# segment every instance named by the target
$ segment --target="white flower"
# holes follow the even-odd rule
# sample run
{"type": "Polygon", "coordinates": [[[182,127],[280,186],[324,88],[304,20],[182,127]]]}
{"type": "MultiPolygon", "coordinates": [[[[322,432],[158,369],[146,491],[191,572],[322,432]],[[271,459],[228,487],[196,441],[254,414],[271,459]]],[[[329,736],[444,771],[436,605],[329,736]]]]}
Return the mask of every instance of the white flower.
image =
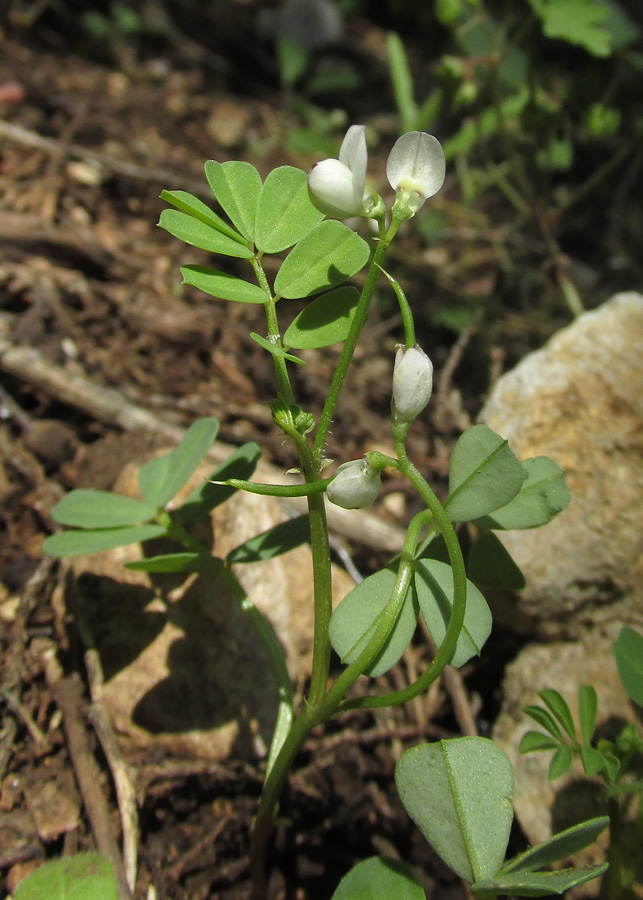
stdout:
{"type": "Polygon", "coordinates": [[[364,211],[364,200],[370,196],[365,187],[367,160],[367,151],[364,126],[354,125],[348,129],[340,149],[339,159],[325,159],[315,165],[308,176],[308,185],[312,201],[319,210],[334,218],[348,218],[361,215],[364,211]]]}
{"type": "Polygon", "coordinates": [[[381,479],[379,474],[371,470],[366,459],[351,461],[343,464],[338,467],[336,475],[327,488],[327,495],[330,502],[346,509],[357,509],[366,507],[372,504],[377,497],[381,486],[381,479]]]}
{"type": "Polygon", "coordinates": [[[439,191],[444,182],[446,166],[444,153],[438,139],[426,133],[414,131],[406,133],[397,140],[388,157],[386,170],[389,182],[398,195],[403,197],[410,213],[414,215],[427,199],[439,191]]]}
{"type": "Polygon", "coordinates": [[[410,424],[427,405],[431,396],[433,383],[432,379],[433,367],[429,357],[418,345],[407,350],[403,346],[398,349],[395,360],[393,378],[393,408],[395,420],[403,424],[410,424]]]}

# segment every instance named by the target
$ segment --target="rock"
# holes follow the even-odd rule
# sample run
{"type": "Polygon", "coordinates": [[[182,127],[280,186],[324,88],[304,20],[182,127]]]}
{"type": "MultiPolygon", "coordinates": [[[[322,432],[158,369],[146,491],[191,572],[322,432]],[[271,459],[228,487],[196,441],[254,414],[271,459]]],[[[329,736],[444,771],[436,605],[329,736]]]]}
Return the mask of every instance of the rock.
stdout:
{"type": "Polygon", "coordinates": [[[551,456],[565,471],[572,497],[571,506],[550,523],[532,531],[497,533],[524,573],[528,584],[518,597],[496,597],[493,603],[497,620],[512,628],[553,637],[568,637],[581,634],[588,625],[617,622],[641,625],[643,618],[643,296],[634,292],[618,294],[598,309],[584,314],[498,381],[479,418],[506,439],[518,457],[551,456]]]}
{"type": "MultiPolygon", "coordinates": [[[[122,568],[125,562],[140,558],[140,546],[129,546],[98,555],[73,559],[80,610],[100,654],[106,680],[103,697],[118,733],[124,738],[124,748],[158,746],[178,755],[194,755],[217,762],[228,757],[243,758],[266,754],[277,710],[277,688],[267,656],[239,604],[223,586],[194,575],[148,575],[122,568]]],[[[288,669],[295,683],[310,674],[312,640],[313,580],[309,546],[304,545],[274,560],[235,566],[235,572],[247,593],[272,624],[286,652],[288,669]]],[[[239,492],[211,513],[209,536],[217,556],[224,557],[232,548],[287,518],[277,499],[239,492]]],[[[137,466],[130,464],[116,483],[114,491],[137,497],[137,466]]],[[[336,603],[354,584],[341,569],[333,568],[336,603]]],[[[202,464],[181,494],[185,495],[212,471],[212,464],[202,464]]]]}
{"type": "MultiPolygon", "coordinates": [[[[504,699],[502,709],[493,730],[493,739],[508,755],[513,765],[516,783],[514,805],[517,818],[530,843],[535,844],[580,821],[606,813],[606,802],[601,792],[601,779],[586,780],[580,763],[576,758],[571,773],[551,782],[547,779],[551,752],[534,752],[522,756],[517,752],[523,733],[530,730],[543,731],[536,723],[521,711],[526,704],[542,704],[536,692],[547,687],[555,687],[566,700],[577,724],[577,691],[580,684],[591,684],[596,688],[598,699],[598,734],[613,739],[627,722],[640,723],[619,681],[611,649],[612,640],[595,631],[586,635],[583,643],[555,643],[544,645],[527,645],[507,668],[503,688],[504,699]]],[[[592,864],[603,861],[602,854],[607,842],[605,833],[601,838],[600,847],[588,848],[578,864],[592,864]]]]}

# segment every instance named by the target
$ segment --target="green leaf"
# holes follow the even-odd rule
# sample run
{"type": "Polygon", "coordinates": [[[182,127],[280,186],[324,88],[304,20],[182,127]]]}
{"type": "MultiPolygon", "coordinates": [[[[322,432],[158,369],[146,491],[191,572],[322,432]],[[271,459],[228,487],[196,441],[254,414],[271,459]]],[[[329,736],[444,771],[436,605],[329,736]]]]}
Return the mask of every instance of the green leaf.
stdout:
{"type": "Polygon", "coordinates": [[[468,570],[471,579],[489,588],[515,591],[524,588],[526,583],[523,574],[511,556],[497,536],[491,532],[484,532],[473,544],[469,553],[468,570]]]}
{"type": "Polygon", "coordinates": [[[605,765],[605,760],[602,753],[597,749],[590,747],[580,746],[580,755],[583,766],[585,777],[591,778],[603,769],[605,765]]]}
{"type": "Polygon", "coordinates": [[[563,472],[554,461],[546,457],[536,457],[522,461],[522,466],[525,477],[519,492],[508,504],[481,519],[476,520],[475,524],[487,528],[508,530],[531,528],[545,524],[570,505],[571,496],[563,472]]]}
{"type": "Polygon", "coordinates": [[[164,190],[159,197],[183,212],[201,221],[225,235],[240,243],[245,243],[245,239],[199,199],[184,191],[171,191],[164,190]]]}
{"type": "Polygon", "coordinates": [[[162,487],[167,477],[171,456],[170,452],[150,460],[141,467],[138,474],[138,479],[139,489],[145,502],[156,509],[160,508],[157,501],[161,498],[162,487]]]}
{"type": "Polygon", "coordinates": [[[324,214],[315,208],[309,197],[306,172],[290,166],[283,166],[271,171],[267,177],[259,196],[257,211],[255,241],[258,250],[267,253],[277,253],[297,243],[316,225],[323,219],[324,214]]]}
{"type": "Polygon", "coordinates": [[[254,341],[271,354],[275,359],[284,359],[301,365],[305,364],[305,361],[285,351],[281,342],[276,343],[253,332],[248,336],[254,341]]]}
{"type": "Polygon", "coordinates": [[[576,730],[571,711],[567,703],[561,694],[557,691],[549,687],[538,692],[538,695],[561,725],[567,734],[572,740],[576,740],[576,730]]]}
{"type": "Polygon", "coordinates": [[[184,283],[192,285],[209,295],[220,299],[246,303],[264,304],[269,300],[269,296],[258,286],[232,275],[203,266],[195,265],[187,265],[180,268],[184,283]]]}
{"type": "Polygon", "coordinates": [[[620,680],[629,698],[639,705],[643,705],[643,636],[629,627],[623,627],[616,641],[612,647],[620,680]]]}
{"type": "Polygon", "coordinates": [[[400,861],[384,857],[373,857],[357,864],[344,876],[333,895],[331,900],[426,900],[426,895],[409,868],[400,861]]]}
{"type": "Polygon", "coordinates": [[[130,562],[124,564],[124,568],[136,571],[141,571],[151,573],[172,573],[197,570],[194,565],[200,558],[199,553],[187,552],[179,552],[181,553],[163,554],[130,562]]]}
{"type": "Polygon", "coordinates": [[[117,888],[111,865],[105,857],[98,853],[90,852],[71,856],[42,864],[23,880],[13,893],[15,900],[118,900],[117,888]]]}
{"type": "Polygon", "coordinates": [[[278,272],[275,281],[275,294],[291,299],[306,297],[323,289],[340,283],[356,273],[367,263],[370,253],[368,245],[362,238],[342,223],[334,220],[327,220],[320,223],[301,240],[297,244],[285,259],[278,272]]]}
{"type": "Polygon", "coordinates": [[[219,421],[210,417],[204,417],[194,422],[186,432],[179,445],[170,453],[146,463],[139,472],[139,486],[146,501],[158,508],[163,508],[169,503],[188,480],[209,450],[219,431],[219,421]]]}
{"type": "MultiPolygon", "coordinates": [[[[332,615],[329,630],[331,644],[344,663],[351,663],[359,656],[371,637],[376,627],[380,614],[390,600],[397,578],[396,572],[388,568],[374,573],[350,591],[339,604],[332,615]]],[[[385,647],[367,673],[374,677],[384,673],[397,663],[409,644],[417,624],[417,604],[411,588],[407,594],[403,607],[385,647]]]]}
{"type": "Polygon", "coordinates": [[[228,555],[226,560],[227,564],[238,563],[248,563],[271,559],[287,552],[310,540],[310,529],[308,515],[300,515],[279,524],[267,530],[233,549],[228,555]]]}
{"type": "Polygon", "coordinates": [[[474,520],[507,504],[519,491],[525,476],[520,462],[510,449],[507,442],[485,425],[480,424],[470,428],[461,435],[454,448],[451,459],[449,478],[449,493],[445,508],[452,522],[474,520]]]}
{"type": "Polygon", "coordinates": [[[313,349],[325,347],[345,340],[349,332],[353,316],[359,300],[360,293],[356,288],[348,286],[339,288],[324,294],[310,302],[294,320],[285,332],[283,340],[285,345],[297,349],[313,349]]]}
{"type": "Polygon", "coordinates": [[[308,50],[294,38],[287,34],[278,34],[276,41],[276,52],[282,87],[292,88],[297,80],[304,72],[308,65],[310,56],[308,50]]]}
{"type": "Polygon", "coordinates": [[[467,119],[466,124],[450,138],[444,142],[443,148],[447,162],[457,156],[464,155],[475,146],[496,133],[503,124],[515,119],[525,108],[530,99],[530,94],[526,87],[521,86],[516,93],[508,97],[500,103],[498,108],[490,106],[486,107],[481,114],[471,119],[467,119]]]}
{"type": "Polygon", "coordinates": [[[573,752],[571,748],[567,746],[560,746],[553,755],[549,765],[548,776],[549,780],[553,780],[566,774],[571,768],[573,761],[573,752]]]}
{"type": "Polygon", "coordinates": [[[182,212],[174,210],[162,210],[158,225],[176,238],[192,246],[208,251],[233,257],[251,259],[254,255],[248,247],[229,237],[202,221],[182,212]]]}
{"type": "MultiPolygon", "coordinates": [[[[420,609],[435,645],[440,647],[444,639],[451,615],[453,603],[453,576],[451,566],[434,559],[424,559],[417,562],[414,583],[420,609]]],[[[450,665],[458,668],[473,656],[479,654],[491,631],[492,621],[491,613],[484,597],[472,582],[467,581],[467,596],[464,623],[450,665]]]]}
{"type": "Polygon", "coordinates": [[[155,516],[157,509],[154,505],[106,491],[82,488],[71,491],[52,510],[52,518],[60,524],[80,528],[98,529],[131,525],[146,522],[155,516]]]}
{"type": "Polygon", "coordinates": [[[578,698],[579,720],[580,730],[583,742],[589,746],[591,742],[596,725],[597,711],[598,706],[597,695],[595,688],[589,685],[580,685],[578,689],[578,698]]]}
{"type": "Polygon", "coordinates": [[[404,752],[396,765],[395,780],[398,792],[405,809],[442,860],[460,877],[470,883],[494,876],[503,862],[513,818],[514,779],[511,764],[506,754],[487,739],[476,737],[464,737],[418,746],[404,752]]]}
{"type": "Polygon", "coordinates": [[[612,52],[612,35],[606,26],[607,14],[607,6],[599,0],[528,0],[534,11],[542,22],[543,33],[550,38],[562,40],[572,44],[581,46],[594,56],[607,58],[612,52]]]}
{"type": "Polygon", "coordinates": [[[520,754],[541,751],[556,750],[560,745],[559,741],[549,735],[542,732],[532,731],[527,731],[521,738],[518,749],[520,754]]]}
{"type": "Polygon", "coordinates": [[[248,162],[240,161],[227,161],[222,164],[211,160],[205,163],[205,174],[211,189],[220,205],[238,230],[249,241],[254,242],[257,205],[262,186],[261,177],[256,168],[248,162]]]}
{"type": "Polygon", "coordinates": [[[534,705],[528,705],[521,708],[523,712],[535,721],[561,743],[563,739],[562,734],[557,722],[547,710],[541,707],[534,705]]]}
{"type": "Polygon", "coordinates": [[[472,893],[477,894],[506,894],[514,896],[537,897],[542,897],[554,894],[561,894],[570,889],[602,875],[607,869],[608,863],[594,866],[564,869],[550,872],[536,872],[499,874],[496,879],[483,880],[472,885],[472,893]]]}
{"type": "Polygon", "coordinates": [[[261,453],[260,447],[254,442],[248,442],[237,449],[213,470],[209,477],[196,487],[183,504],[173,515],[175,519],[183,524],[187,524],[206,515],[213,509],[230,498],[236,492],[235,488],[211,483],[215,481],[225,481],[231,478],[236,478],[245,480],[250,478],[254,472],[261,453]]]}
{"type": "Polygon", "coordinates": [[[582,822],[554,835],[543,842],[531,848],[504,864],[499,874],[507,874],[511,872],[532,871],[552,864],[560,860],[564,860],[591,845],[605,829],[609,824],[609,816],[601,816],[582,822]]]}
{"type": "Polygon", "coordinates": [[[52,535],[46,539],[43,545],[43,552],[55,557],[69,557],[81,555],[88,555],[122,546],[139,543],[146,540],[166,535],[166,527],[159,525],[145,525],[128,527],[78,531],[74,530],[62,532],[52,535]]]}

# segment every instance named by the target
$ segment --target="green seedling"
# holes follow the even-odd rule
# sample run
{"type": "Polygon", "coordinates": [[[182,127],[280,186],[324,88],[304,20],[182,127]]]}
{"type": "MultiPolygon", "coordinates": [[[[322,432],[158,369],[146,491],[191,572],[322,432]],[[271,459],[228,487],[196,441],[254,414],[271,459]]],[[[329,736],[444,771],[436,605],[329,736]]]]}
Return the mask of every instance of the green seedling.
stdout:
{"type": "MultiPolygon", "coordinates": [[[[519,752],[554,751],[549,768],[549,779],[553,780],[569,772],[575,757],[580,758],[586,778],[600,777],[603,782],[610,822],[609,875],[609,899],[614,900],[622,895],[622,891],[631,889],[637,876],[643,845],[643,821],[641,767],[643,760],[643,735],[635,725],[627,724],[613,741],[603,738],[595,739],[598,706],[596,690],[593,686],[581,685],[578,689],[578,729],[568,704],[558,691],[549,688],[537,693],[545,706],[529,705],[522,710],[545,731],[529,731],[524,734],[519,747],[519,752]],[[628,837],[624,826],[625,817],[632,805],[636,805],[635,822],[628,837]]],[[[631,628],[624,627],[612,647],[620,680],[629,698],[639,705],[643,700],[643,637],[631,628]]]]}
{"type": "MultiPolygon", "coordinates": [[[[493,532],[507,528],[531,528],[550,520],[570,502],[562,471],[549,459],[519,461],[504,439],[482,424],[463,433],[454,449],[444,505],[406,452],[408,433],[431,399],[433,364],[416,342],[412,311],[397,281],[391,279],[402,314],[404,336],[392,365],[390,425],[396,456],[370,452],[360,459],[345,461],[328,477],[327,438],[389,246],[399,230],[443,184],[446,164],[439,142],[429,134],[412,130],[395,143],[385,168],[395,196],[391,209],[367,183],[365,127],[351,126],[337,158],[322,160],[309,174],[289,166],[274,169],[264,180],[249,162],[206,162],[205,174],[218,205],[216,211],[184,191],[164,191],[161,198],[173,207],[162,212],[159,225],[187,245],[235,260],[235,271],[246,264],[246,278],[204,265],[189,262],[181,270],[185,283],[221,301],[264,305],[267,332],[249,336],[272,357],[277,389],[271,408],[274,422],[291,443],[301,483],[284,487],[250,481],[260,454],[256,444],[244,444],[181,501],[176,499],[218,435],[218,421],[208,417],[194,422],[176,449],[145,464],[139,474],[139,500],[95,490],[73,490],[54,510],[55,521],[68,528],[46,539],[45,551],[56,556],[74,556],[164,537],[176,547],[126,565],[148,572],[195,573],[227,587],[264,643],[279,687],[279,708],[251,843],[252,900],[265,898],[265,862],[281,792],[294,759],[313,728],[347,709],[396,706],[427,690],[448,665],[460,666],[480,652],[491,631],[491,612],[471,577],[509,588],[521,582],[521,574],[493,532]],[[418,494],[420,510],[410,521],[401,554],[350,592],[333,613],[326,501],[352,510],[376,501],[382,472],[389,467],[405,478],[418,494]],[[310,543],[314,576],[314,632],[312,672],[304,701],[297,710],[280,639],[240,586],[233,566],[275,557],[304,542],[310,543]],[[308,515],[269,530],[236,547],[223,560],[196,539],[192,525],[240,490],[275,496],[306,496],[308,515]],[[335,344],[341,349],[318,421],[298,404],[290,375],[292,365],[305,363],[297,352],[335,344]],[[376,680],[397,662],[414,636],[421,616],[429,630],[437,652],[412,684],[390,693],[376,680]],[[479,526],[468,574],[456,529],[458,523],[473,522],[479,526]],[[376,221],[377,239],[365,239],[338,219],[364,217],[376,221]],[[282,329],[278,313],[290,300],[309,301],[287,330],[282,329]],[[372,691],[351,697],[350,689],[360,675],[371,676],[372,691]],[[331,681],[330,664],[333,648],[344,666],[331,681]],[[365,268],[362,291],[344,283],[365,268]],[[434,559],[438,538],[446,552],[434,559]],[[266,267],[266,256],[280,255],[266,267]]],[[[494,862],[473,871],[472,882],[489,895],[516,876],[501,867],[504,832],[510,825],[509,775],[496,750],[490,768],[502,770],[502,830],[483,853],[494,862]]],[[[451,789],[471,798],[481,783],[468,765],[456,765],[462,753],[481,750],[483,762],[492,752],[491,744],[453,742],[428,752],[453,761],[451,789]]],[[[445,799],[444,767],[404,768],[399,776],[402,789],[415,777],[420,791],[445,799]]],[[[387,863],[392,885],[405,870],[387,863]]]]}

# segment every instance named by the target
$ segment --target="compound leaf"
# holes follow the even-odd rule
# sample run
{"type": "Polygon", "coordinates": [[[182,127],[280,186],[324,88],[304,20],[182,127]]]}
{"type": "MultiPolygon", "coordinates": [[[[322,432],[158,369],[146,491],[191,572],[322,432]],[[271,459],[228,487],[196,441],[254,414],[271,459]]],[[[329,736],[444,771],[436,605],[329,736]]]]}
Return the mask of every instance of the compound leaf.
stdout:
{"type": "Polygon", "coordinates": [[[199,560],[200,556],[198,553],[190,552],[178,552],[180,553],[162,554],[125,563],[123,568],[151,573],[172,573],[196,570],[194,564],[199,560]]]}
{"type": "Polygon", "coordinates": [[[164,190],[159,197],[172,205],[180,211],[192,216],[240,243],[245,243],[245,239],[199,199],[184,191],[171,191],[164,190]]]}
{"type": "Polygon", "coordinates": [[[472,893],[477,894],[507,894],[513,896],[536,897],[544,897],[554,894],[561,894],[570,889],[602,875],[607,870],[608,864],[604,864],[588,867],[571,868],[547,872],[501,873],[495,879],[483,880],[472,885],[472,893]]]}
{"type": "Polygon", "coordinates": [[[486,528],[507,530],[532,528],[545,524],[570,505],[571,495],[563,472],[555,462],[547,457],[536,457],[525,460],[521,463],[525,477],[519,491],[508,504],[481,519],[476,520],[475,524],[486,528]]]}
{"type": "Polygon", "coordinates": [[[213,160],[205,162],[205,174],[211,189],[218,202],[240,233],[250,242],[254,242],[257,205],[262,186],[261,176],[252,164],[242,161],[227,161],[222,164],[213,160]]]}
{"type": "MultiPolygon", "coordinates": [[[[440,647],[446,634],[453,606],[453,576],[451,566],[435,559],[424,559],[417,561],[414,582],[420,610],[435,644],[440,647]]],[[[473,656],[479,654],[491,631],[492,621],[491,613],[484,597],[472,582],[467,581],[467,597],[464,621],[450,665],[457,668],[462,665],[473,656]]]]}
{"type": "Polygon", "coordinates": [[[339,288],[324,294],[311,301],[294,320],[285,332],[283,340],[285,345],[297,349],[313,349],[325,347],[345,340],[349,332],[353,316],[359,300],[359,292],[356,288],[348,286],[339,288]]]}
{"type": "MultiPolygon", "coordinates": [[[[388,568],[377,572],[367,578],[350,591],[338,605],[331,618],[329,633],[331,644],[344,663],[351,663],[358,657],[369,641],[376,627],[381,613],[390,600],[397,578],[396,572],[388,568]]],[[[417,607],[413,592],[409,590],[399,616],[384,648],[367,673],[375,677],[386,672],[399,660],[409,644],[417,624],[417,607]]]]}
{"type": "Polygon", "coordinates": [[[196,487],[183,504],[174,514],[175,518],[184,525],[206,515],[217,506],[224,502],[235,493],[236,489],[232,487],[211,483],[215,481],[225,481],[231,478],[246,480],[253,474],[261,453],[260,447],[254,442],[248,442],[238,448],[212,471],[209,477],[196,487]]]}
{"type": "Polygon", "coordinates": [[[628,627],[623,627],[616,641],[613,645],[613,649],[619,678],[629,698],[639,705],[643,705],[643,637],[636,631],[628,627]]]}
{"type": "Polygon", "coordinates": [[[519,491],[525,477],[521,464],[504,439],[481,423],[470,428],[461,435],[454,448],[451,459],[449,478],[449,495],[444,507],[452,521],[463,521],[474,520],[506,505],[519,491]]]}
{"type": "Polygon", "coordinates": [[[301,515],[278,524],[236,547],[228,555],[226,563],[248,563],[268,560],[287,552],[310,540],[309,515],[301,515]]]}
{"type": "Polygon", "coordinates": [[[357,864],[344,876],[333,895],[332,900],[403,900],[426,900],[426,895],[409,868],[400,861],[383,857],[372,857],[357,864]]]}
{"type": "Polygon", "coordinates": [[[15,900],[118,900],[117,886],[111,865],[105,857],[98,853],[92,852],[74,855],[42,864],[23,880],[13,893],[15,900]]]}
{"type": "Polygon", "coordinates": [[[257,208],[255,240],[258,251],[269,253],[277,253],[297,243],[316,225],[323,219],[324,214],[316,209],[309,197],[306,172],[290,166],[282,166],[270,172],[260,192],[257,208]]]}
{"type": "Polygon", "coordinates": [[[132,525],[145,522],[153,518],[158,508],[152,504],[106,491],[82,488],[71,491],[52,509],[52,517],[60,524],[78,528],[101,529],[132,525]]]}
{"type": "Polygon", "coordinates": [[[88,555],[132,544],[140,543],[146,540],[166,535],[166,528],[160,525],[149,524],[137,526],[117,528],[108,528],[93,530],[71,530],[55,534],[48,537],[43,544],[43,552],[55,557],[71,557],[81,555],[88,555]]]}
{"type": "Polygon", "coordinates": [[[298,242],[285,259],[278,272],[275,281],[275,294],[291,299],[302,298],[340,283],[360,270],[367,263],[370,253],[368,245],[362,238],[341,222],[327,219],[316,226],[298,242]]]}
{"type": "Polygon", "coordinates": [[[183,283],[191,285],[209,295],[220,299],[246,303],[265,304],[270,297],[257,285],[232,275],[203,266],[195,265],[187,265],[180,268],[183,279],[183,283]]]}
{"type": "Polygon", "coordinates": [[[531,848],[504,864],[501,870],[502,874],[520,871],[529,871],[542,868],[560,860],[564,860],[592,844],[609,824],[609,817],[601,816],[582,822],[554,835],[545,841],[531,848]]]}
{"type": "Polygon", "coordinates": [[[471,579],[489,588],[508,590],[519,590],[525,587],[525,577],[507,550],[497,536],[491,532],[484,532],[473,544],[469,554],[468,569],[471,579]]]}
{"type": "Polygon", "coordinates": [[[162,210],[158,225],[176,238],[192,246],[211,252],[218,253],[232,257],[251,259],[253,255],[252,251],[246,246],[202,221],[186,213],[175,210],[162,210]]]}
{"type": "Polygon", "coordinates": [[[398,792],[405,809],[442,860],[460,877],[470,883],[495,876],[504,859],[513,817],[514,780],[512,767],[507,755],[490,740],[477,737],[464,737],[417,746],[404,752],[396,765],[395,780],[398,792]]]}

